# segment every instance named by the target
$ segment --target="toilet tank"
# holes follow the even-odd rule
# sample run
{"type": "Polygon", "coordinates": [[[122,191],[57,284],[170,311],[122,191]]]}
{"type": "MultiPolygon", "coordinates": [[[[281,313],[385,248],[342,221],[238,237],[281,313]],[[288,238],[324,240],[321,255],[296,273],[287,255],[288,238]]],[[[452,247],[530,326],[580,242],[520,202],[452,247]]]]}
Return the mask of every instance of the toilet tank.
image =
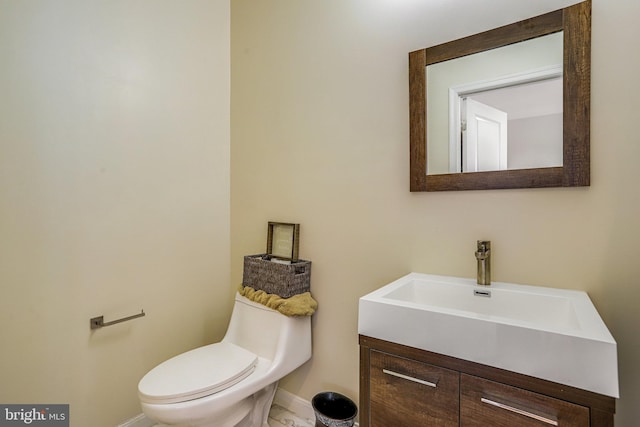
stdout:
{"type": "Polygon", "coordinates": [[[286,316],[272,309],[236,294],[235,302],[229,326],[223,341],[231,342],[275,363],[290,363],[302,364],[311,357],[311,320],[310,316],[292,317],[286,316]]]}

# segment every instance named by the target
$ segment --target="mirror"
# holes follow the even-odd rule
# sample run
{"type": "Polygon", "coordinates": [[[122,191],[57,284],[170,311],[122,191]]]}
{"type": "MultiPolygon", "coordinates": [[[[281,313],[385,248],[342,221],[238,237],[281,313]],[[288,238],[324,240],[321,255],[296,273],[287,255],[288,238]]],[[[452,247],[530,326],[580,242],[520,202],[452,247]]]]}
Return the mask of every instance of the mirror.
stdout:
{"type": "Polygon", "coordinates": [[[475,54],[426,66],[428,94],[427,101],[427,174],[434,174],[562,166],[562,92],[563,32],[552,34],[475,54]]]}
{"type": "Polygon", "coordinates": [[[589,186],[590,58],[591,4],[589,0],[572,6],[472,36],[409,53],[411,180],[411,191],[430,191],[579,186],[589,186]]]}

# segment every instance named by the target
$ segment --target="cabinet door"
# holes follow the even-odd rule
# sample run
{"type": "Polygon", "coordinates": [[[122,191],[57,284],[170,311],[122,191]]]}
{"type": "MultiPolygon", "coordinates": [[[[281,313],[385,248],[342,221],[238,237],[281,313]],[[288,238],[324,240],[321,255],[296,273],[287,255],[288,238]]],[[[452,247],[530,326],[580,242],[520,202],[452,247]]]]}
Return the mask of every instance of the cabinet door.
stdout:
{"type": "Polygon", "coordinates": [[[459,427],[459,373],[454,371],[372,350],[370,354],[370,427],[413,427],[420,426],[459,427]]]}
{"type": "Polygon", "coordinates": [[[462,427],[484,427],[488,426],[497,427],[548,427],[552,426],[565,427],[589,427],[589,409],[585,407],[536,393],[461,373],[461,403],[460,414],[462,427]]]}

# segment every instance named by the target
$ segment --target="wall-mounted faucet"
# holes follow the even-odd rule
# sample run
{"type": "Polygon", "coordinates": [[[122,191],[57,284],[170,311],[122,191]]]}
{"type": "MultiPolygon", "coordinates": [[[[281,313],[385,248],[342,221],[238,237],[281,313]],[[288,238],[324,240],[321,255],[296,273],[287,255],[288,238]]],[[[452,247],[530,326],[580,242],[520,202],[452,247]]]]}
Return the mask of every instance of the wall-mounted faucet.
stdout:
{"type": "Polygon", "coordinates": [[[477,260],[477,282],[479,285],[483,285],[487,286],[491,284],[491,241],[477,240],[477,250],[475,253],[477,260]]]}

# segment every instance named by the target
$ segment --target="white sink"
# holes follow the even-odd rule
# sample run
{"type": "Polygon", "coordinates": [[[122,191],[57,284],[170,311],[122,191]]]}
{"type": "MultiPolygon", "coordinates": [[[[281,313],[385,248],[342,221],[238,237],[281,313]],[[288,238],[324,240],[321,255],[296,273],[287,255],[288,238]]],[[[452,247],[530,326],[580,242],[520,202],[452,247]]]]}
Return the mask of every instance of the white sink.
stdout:
{"type": "Polygon", "coordinates": [[[361,298],[359,304],[359,333],[368,336],[508,370],[619,398],[616,343],[585,292],[505,283],[492,283],[489,287],[476,285],[475,279],[470,279],[411,273],[361,298]]]}

